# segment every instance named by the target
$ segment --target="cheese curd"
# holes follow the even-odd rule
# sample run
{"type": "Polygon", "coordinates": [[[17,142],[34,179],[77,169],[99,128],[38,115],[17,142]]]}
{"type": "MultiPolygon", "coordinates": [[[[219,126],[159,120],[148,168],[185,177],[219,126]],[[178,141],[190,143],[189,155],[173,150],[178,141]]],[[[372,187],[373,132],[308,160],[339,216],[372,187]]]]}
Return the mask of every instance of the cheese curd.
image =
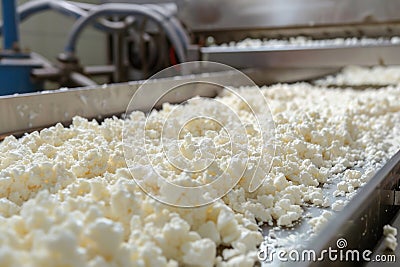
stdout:
{"type": "Polygon", "coordinates": [[[395,251],[398,245],[397,238],[397,228],[393,227],[389,225],[385,225],[383,228],[384,242],[385,247],[390,250],[393,251],[395,251]]]}
{"type": "Polygon", "coordinates": [[[340,200],[336,200],[332,205],[332,210],[337,211],[341,211],[347,203],[346,201],[339,199],[340,200]]]}
{"type": "Polygon", "coordinates": [[[396,36],[391,38],[365,38],[367,37],[359,38],[345,38],[323,39],[313,39],[309,37],[303,36],[297,36],[295,37],[290,37],[286,39],[257,39],[247,38],[243,40],[236,42],[233,41],[228,43],[224,43],[220,45],[215,45],[213,38],[208,39],[209,43],[208,45],[212,47],[225,47],[246,48],[273,47],[275,48],[291,46],[306,46],[310,47],[331,46],[356,45],[375,45],[385,43],[397,44],[400,42],[400,38],[396,36]]]}
{"type": "Polygon", "coordinates": [[[337,74],[328,76],[315,82],[316,84],[325,86],[330,85],[344,85],[351,86],[374,85],[379,85],[400,84],[400,66],[375,66],[370,68],[358,66],[347,66],[342,71],[337,74]]]}
{"type": "MultiPolygon", "coordinates": [[[[391,135],[400,117],[400,87],[391,87],[374,90],[331,89],[299,83],[294,85],[280,84],[261,89],[269,102],[276,126],[274,146],[259,147],[260,129],[250,115],[247,107],[229,92],[225,92],[217,99],[233,109],[245,126],[245,133],[237,137],[236,150],[231,151],[230,136],[216,123],[188,123],[181,133],[178,149],[169,151],[174,158],[180,154],[188,160],[199,159],[206,154],[213,157],[213,163],[202,173],[191,173],[175,167],[165,158],[163,145],[160,139],[163,122],[173,106],[166,103],[161,110],[152,112],[147,123],[144,113],[134,112],[126,119],[108,118],[102,124],[75,116],[70,127],[64,127],[60,124],[19,138],[7,137],[0,145],[0,266],[179,266],[183,265],[204,266],[253,266],[257,258],[257,246],[264,240],[257,224],[265,223],[282,228],[295,225],[303,217],[304,206],[326,207],[330,205],[322,189],[336,175],[341,180],[337,190],[348,196],[369,180],[376,169],[391,156],[391,146],[386,144],[385,138],[391,135]],[[195,186],[210,183],[223,172],[227,178],[239,175],[239,181],[228,194],[206,206],[188,209],[166,205],[145,194],[133,178],[142,180],[148,191],[172,198],[177,197],[176,192],[169,190],[159,177],[182,186],[195,186]],[[256,168],[255,159],[261,150],[271,157],[271,165],[261,160],[256,175],[266,178],[255,192],[248,191],[252,171],[256,168]],[[122,137],[124,127],[129,132],[128,139],[132,148],[128,153],[136,167],[128,171],[124,155],[122,137]],[[357,167],[369,170],[363,173],[353,168],[357,167]],[[147,132],[145,142],[139,138],[147,132]],[[237,174],[244,167],[244,172],[237,174]]],[[[180,113],[197,112],[209,108],[217,121],[232,122],[231,117],[214,106],[212,110],[207,99],[184,105],[180,113]]],[[[315,231],[320,230],[332,214],[327,210],[322,215],[308,221],[315,231]]],[[[182,125],[181,115],[177,114],[166,131],[174,134],[174,125],[182,125]]],[[[265,109],[257,99],[248,97],[251,104],[260,110],[265,109]]],[[[238,93],[251,95],[254,88],[240,88],[238,93]]],[[[226,190],[231,184],[226,180],[215,189],[226,190]]],[[[202,161],[195,168],[207,166],[209,161],[202,161]]],[[[338,210],[341,202],[334,202],[332,209],[338,210]]],[[[196,201],[196,195],[185,195],[191,201],[196,201]]],[[[241,126],[233,123],[232,128],[241,126]]]]}
{"type": "Polygon", "coordinates": [[[393,227],[389,225],[385,225],[383,228],[383,232],[384,236],[386,236],[390,234],[395,235],[393,236],[397,236],[397,228],[393,227]]]}
{"type": "Polygon", "coordinates": [[[311,225],[314,232],[317,232],[321,231],[332,215],[332,212],[324,210],[321,215],[313,218],[309,220],[309,224],[311,225]]]}

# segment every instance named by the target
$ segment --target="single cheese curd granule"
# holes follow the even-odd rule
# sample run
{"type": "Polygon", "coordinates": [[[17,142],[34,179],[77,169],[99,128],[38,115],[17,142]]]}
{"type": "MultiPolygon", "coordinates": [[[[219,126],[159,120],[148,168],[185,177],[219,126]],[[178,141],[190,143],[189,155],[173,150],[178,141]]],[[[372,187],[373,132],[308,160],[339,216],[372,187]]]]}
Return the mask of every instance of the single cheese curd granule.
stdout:
{"type": "Polygon", "coordinates": [[[393,227],[389,225],[385,225],[383,228],[384,242],[385,248],[391,251],[395,251],[398,245],[397,238],[397,228],[393,227]]]}

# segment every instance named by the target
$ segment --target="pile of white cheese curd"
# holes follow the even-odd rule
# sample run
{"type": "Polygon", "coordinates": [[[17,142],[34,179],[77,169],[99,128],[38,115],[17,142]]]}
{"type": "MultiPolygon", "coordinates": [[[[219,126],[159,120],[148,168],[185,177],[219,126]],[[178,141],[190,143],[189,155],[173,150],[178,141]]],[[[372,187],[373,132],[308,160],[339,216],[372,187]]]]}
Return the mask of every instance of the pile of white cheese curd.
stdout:
{"type": "MultiPolygon", "coordinates": [[[[264,239],[259,227],[264,224],[274,228],[285,229],[306,221],[314,232],[321,230],[333,213],[343,208],[349,200],[398,149],[398,144],[390,141],[398,134],[400,122],[400,88],[395,86],[362,90],[328,88],[304,83],[278,84],[261,89],[270,106],[276,127],[275,148],[271,166],[262,185],[254,193],[247,192],[248,181],[244,178],[224,197],[206,206],[195,208],[177,208],[162,203],[144,193],[134,180],[132,174],[140,178],[146,175],[146,168],[131,174],[127,168],[124,156],[122,138],[123,127],[127,127],[132,131],[144,125],[145,115],[135,111],[127,119],[109,118],[100,123],[79,117],[74,118],[71,126],[65,128],[61,124],[28,134],[18,139],[12,136],[6,138],[0,145],[0,266],[237,266],[253,266],[257,261],[257,248],[264,239]],[[320,207],[321,215],[307,218],[304,207],[320,207]],[[324,187],[334,187],[334,192],[327,196],[324,187]]],[[[215,156],[221,165],[226,159],[225,148],[229,138],[217,124],[208,124],[207,128],[193,123],[187,125],[187,132],[182,138],[185,147],[190,147],[192,140],[211,139],[219,147],[215,156]]],[[[162,110],[151,112],[151,121],[144,129],[150,133],[148,155],[153,165],[168,167],[169,163],[160,154],[159,127],[174,105],[165,104],[162,110]]],[[[248,124],[246,133],[250,140],[259,135],[255,120],[251,121],[250,111],[227,90],[218,99],[229,106],[248,124]]],[[[165,173],[169,180],[185,179],[189,184],[191,177],[172,167],[165,173]]],[[[183,106],[185,112],[199,112],[207,107],[209,100],[203,99],[201,104],[183,106]]],[[[238,88],[239,94],[251,94],[258,88],[238,88]]],[[[261,105],[262,101],[249,97],[252,106],[261,105]]],[[[215,109],[215,120],[227,115],[215,109]]],[[[257,148],[250,147],[249,154],[257,153],[257,148]]]]}
{"type": "Polygon", "coordinates": [[[278,39],[264,38],[262,39],[248,38],[238,41],[232,41],[228,43],[224,43],[217,45],[213,37],[209,37],[207,40],[210,47],[216,47],[247,48],[272,47],[299,46],[308,46],[312,47],[329,46],[338,46],[367,45],[392,44],[400,44],[400,37],[395,36],[390,38],[381,37],[377,38],[371,38],[365,37],[359,38],[355,37],[343,38],[321,39],[315,39],[310,37],[304,36],[296,36],[283,39],[278,39]]]}
{"type": "Polygon", "coordinates": [[[391,66],[375,66],[371,67],[351,66],[346,67],[342,69],[339,73],[322,78],[315,81],[315,84],[322,86],[375,86],[396,85],[400,84],[400,66],[396,65],[391,66]]]}

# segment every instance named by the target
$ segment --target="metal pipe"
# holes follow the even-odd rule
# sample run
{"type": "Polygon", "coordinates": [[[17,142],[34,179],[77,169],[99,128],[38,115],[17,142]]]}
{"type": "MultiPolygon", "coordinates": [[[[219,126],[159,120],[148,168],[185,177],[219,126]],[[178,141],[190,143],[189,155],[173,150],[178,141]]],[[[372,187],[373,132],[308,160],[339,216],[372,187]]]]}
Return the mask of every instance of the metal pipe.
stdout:
{"type": "Polygon", "coordinates": [[[53,66],[53,64],[47,59],[41,55],[35,52],[31,52],[30,54],[32,59],[34,59],[41,62],[42,66],[45,67],[52,68],[53,66]]]}
{"type": "Polygon", "coordinates": [[[18,19],[16,5],[16,1],[14,0],[2,0],[2,7],[3,23],[5,26],[4,36],[3,41],[5,50],[9,50],[18,49],[19,36],[18,27],[19,24],[18,19]]]}
{"type": "Polygon", "coordinates": [[[49,10],[53,10],[58,12],[64,15],[69,16],[76,19],[80,18],[81,16],[85,16],[87,12],[76,6],[70,3],[64,1],[42,0],[36,1],[31,1],[24,4],[18,7],[18,12],[20,16],[20,20],[22,21],[37,13],[49,10]]]}
{"type": "MultiPolygon", "coordinates": [[[[78,6],[65,1],[43,0],[37,0],[28,2],[18,7],[17,12],[18,10],[19,20],[21,22],[38,13],[43,12],[48,10],[52,10],[58,12],[63,15],[74,18],[74,19],[78,19],[87,15],[87,11],[84,10],[78,6]]],[[[94,27],[100,30],[109,32],[112,31],[124,29],[127,25],[123,22],[114,22],[104,19],[98,22],[94,23],[94,27]]],[[[3,30],[3,25],[0,25],[0,34],[3,30]]],[[[10,1],[4,0],[7,4],[10,1]]]]}
{"type": "Polygon", "coordinates": [[[69,1],[65,1],[68,3],[70,3],[75,5],[80,8],[85,10],[89,10],[96,6],[96,4],[85,3],[79,2],[69,1]]]}
{"type": "Polygon", "coordinates": [[[55,80],[59,79],[62,73],[61,73],[60,69],[51,67],[52,68],[46,67],[42,68],[38,68],[32,69],[31,74],[32,77],[37,79],[40,80],[55,80]]]}
{"type": "Polygon", "coordinates": [[[148,4],[144,6],[146,6],[152,9],[157,12],[161,15],[165,17],[165,19],[169,21],[179,36],[183,46],[187,49],[190,43],[189,37],[188,36],[182,25],[178,19],[174,16],[174,12],[170,11],[166,11],[166,9],[159,5],[153,4],[148,4]]]}
{"type": "Polygon", "coordinates": [[[115,72],[116,67],[113,65],[99,65],[95,66],[85,66],[83,71],[85,74],[94,76],[95,75],[109,75],[115,72]]]}
{"type": "Polygon", "coordinates": [[[70,79],[79,86],[93,86],[98,85],[98,84],[89,78],[81,74],[76,72],[72,72],[70,75],[70,79]]]}
{"type": "MultiPolygon", "coordinates": [[[[64,1],[44,0],[39,0],[37,1],[32,1],[20,6],[18,9],[20,16],[21,21],[22,21],[34,14],[42,11],[51,10],[56,11],[64,15],[72,17],[78,19],[87,15],[87,11],[84,10],[78,6],[69,2],[64,1]]],[[[100,30],[105,31],[112,31],[119,30],[125,28],[125,24],[121,22],[114,22],[106,20],[102,20],[104,21],[94,23],[94,27],[100,30]]]]}
{"type": "MultiPolygon", "coordinates": [[[[171,23],[180,37],[182,42],[186,49],[190,43],[190,40],[178,19],[174,16],[176,12],[176,5],[174,4],[168,3],[170,4],[164,4],[164,6],[163,6],[159,4],[143,4],[143,6],[148,7],[152,9],[157,12],[171,22],[171,23]],[[166,5],[171,6],[172,4],[175,8],[173,11],[172,8],[165,8],[166,5]]],[[[95,4],[81,3],[76,3],[69,1],[66,2],[70,2],[79,7],[86,10],[89,10],[97,6],[95,4]]]]}
{"type": "Polygon", "coordinates": [[[96,7],[89,11],[88,15],[79,19],[75,24],[73,28],[68,37],[67,44],[64,51],[65,51],[67,55],[73,55],[75,51],[77,39],[84,28],[89,24],[96,19],[101,16],[110,15],[108,16],[117,15],[140,15],[145,16],[151,19],[159,24],[161,28],[165,31],[171,43],[174,47],[176,51],[179,61],[181,62],[185,61],[185,50],[181,42],[179,37],[176,32],[171,26],[166,19],[157,12],[147,7],[139,5],[133,4],[104,4],[96,7]]]}

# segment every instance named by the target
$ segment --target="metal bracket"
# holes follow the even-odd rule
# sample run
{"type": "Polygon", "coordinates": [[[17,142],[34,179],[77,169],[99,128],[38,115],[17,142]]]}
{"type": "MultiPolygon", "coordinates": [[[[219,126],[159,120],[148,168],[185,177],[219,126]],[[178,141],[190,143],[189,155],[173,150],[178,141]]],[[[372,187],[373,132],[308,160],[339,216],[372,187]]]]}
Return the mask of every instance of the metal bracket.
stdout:
{"type": "Polygon", "coordinates": [[[382,190],[381,198],[382,202],[382,204],[387,205],[400,206],[400,191],[395,189],[391,190],[382,190]]]}

